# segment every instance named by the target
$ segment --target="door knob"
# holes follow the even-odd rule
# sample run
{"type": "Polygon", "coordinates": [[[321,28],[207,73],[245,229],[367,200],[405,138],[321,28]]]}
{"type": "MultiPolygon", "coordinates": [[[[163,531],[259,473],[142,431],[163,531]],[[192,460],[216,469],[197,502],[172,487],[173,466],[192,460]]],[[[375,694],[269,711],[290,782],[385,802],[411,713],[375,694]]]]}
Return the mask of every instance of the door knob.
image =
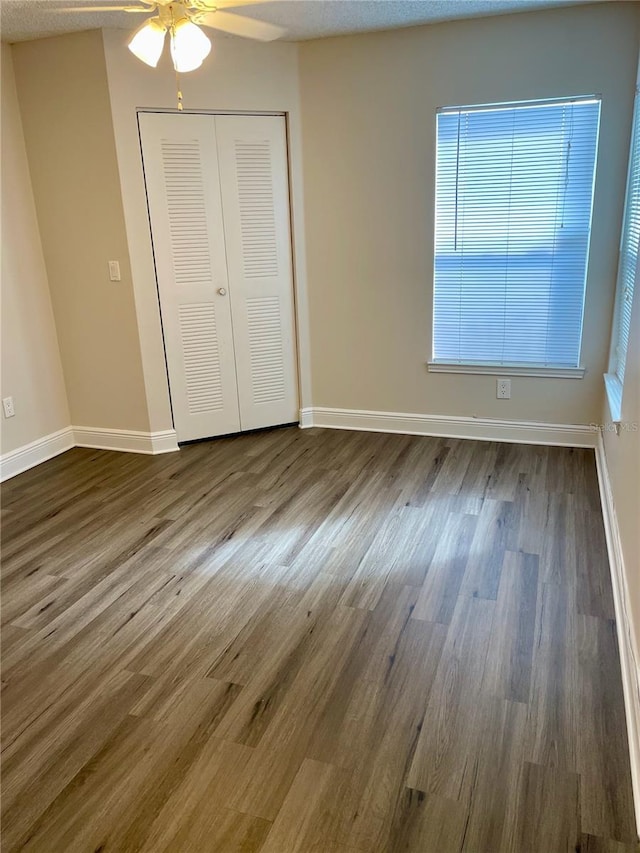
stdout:
{"type": "Polygon", "coordinates": [[[220,287],[217,291],[219,295],[223,296],[226,295],[227,292],[225,288],[224,287],[220,287]]]}

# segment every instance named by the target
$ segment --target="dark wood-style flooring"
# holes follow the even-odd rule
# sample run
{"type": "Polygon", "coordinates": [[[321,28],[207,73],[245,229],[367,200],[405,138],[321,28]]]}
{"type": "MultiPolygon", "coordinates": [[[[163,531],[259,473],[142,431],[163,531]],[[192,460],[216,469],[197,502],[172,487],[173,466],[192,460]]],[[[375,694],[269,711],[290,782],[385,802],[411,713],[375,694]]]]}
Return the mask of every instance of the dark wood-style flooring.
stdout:
{"type": "Polygon", "coordinates": [[[627,853],[636,849],[629,764],[613,604],[592,451],[351,432],[287,429],[189,446],[172,455],[150,457],[75,449],[6,483],[3,492],[2,648],[3,658],[3,851],[233,853],[393,853],[627,853]]]}

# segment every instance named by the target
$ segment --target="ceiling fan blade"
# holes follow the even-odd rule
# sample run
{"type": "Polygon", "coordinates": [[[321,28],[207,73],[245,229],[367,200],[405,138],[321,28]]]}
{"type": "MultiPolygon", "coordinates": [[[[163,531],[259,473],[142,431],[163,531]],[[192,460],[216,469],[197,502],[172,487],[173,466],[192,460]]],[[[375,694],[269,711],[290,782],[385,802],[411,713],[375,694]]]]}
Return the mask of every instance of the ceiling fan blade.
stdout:
{"type": "Polygon", "coordinates": [[[216,11],[207,13],[197,18],[197,23],[235,35],[262,41],[272,41],[286,35],[286,30],[280,27],[250,18],[222,11],[216,11]]]}
{"type": "Polygon", "coordinates": [[[60,7],[48,9],[45,11],[56,13],[96,12],[114,11],[132,13],[149,13],[154,12],[152,8],[148,6],[143,7],[127,6],[88,6],[84,7],[60,7]]]}

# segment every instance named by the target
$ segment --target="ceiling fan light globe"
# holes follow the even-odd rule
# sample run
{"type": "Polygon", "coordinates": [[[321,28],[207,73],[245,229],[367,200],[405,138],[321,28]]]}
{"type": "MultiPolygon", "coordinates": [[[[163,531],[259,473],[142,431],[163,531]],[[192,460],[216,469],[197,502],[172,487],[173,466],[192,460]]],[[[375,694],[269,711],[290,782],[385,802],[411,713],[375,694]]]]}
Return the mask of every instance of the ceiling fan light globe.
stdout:
{"type": "Polygon", "coordinates": [[[140,60],[152,67],[156,67],[161,56],[164,44],[166,29],[158,20],[150,19],[145,22],[134,34],[128,45],[129,50],[140,60]]]}
{"type": "Polygon", "coordinates": [[[194,70],[200,66],[211,50],[211,42],[201,29],[192,22],[184,19],[176,25],[171,37],[171,53],[174,66],[177,72],[183,73],[194,70]]]}

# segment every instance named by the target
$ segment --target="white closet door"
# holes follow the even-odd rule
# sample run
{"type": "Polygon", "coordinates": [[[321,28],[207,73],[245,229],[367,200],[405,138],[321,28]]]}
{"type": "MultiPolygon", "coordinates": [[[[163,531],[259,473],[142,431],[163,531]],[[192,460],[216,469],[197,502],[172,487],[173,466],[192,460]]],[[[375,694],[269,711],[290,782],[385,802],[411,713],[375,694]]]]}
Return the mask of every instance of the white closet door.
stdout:
{"type": "Polygon", "coordinates": [[[284,117],[258,116],[215,116],[235,348],[241,425],[244,430],[298,421],[298,405],[294,327],[293,291],[289,210],[286,133],[284,117]]]}
{"type": "Polygon", "coordinates": [[[141,138],[157,277],[160,294],[164,335],[174,420],[178,442],[238,431],[240,425],[231,312],[224,237],[214,120],[211,116],[159,114],[140,114],[141,138]]]}

